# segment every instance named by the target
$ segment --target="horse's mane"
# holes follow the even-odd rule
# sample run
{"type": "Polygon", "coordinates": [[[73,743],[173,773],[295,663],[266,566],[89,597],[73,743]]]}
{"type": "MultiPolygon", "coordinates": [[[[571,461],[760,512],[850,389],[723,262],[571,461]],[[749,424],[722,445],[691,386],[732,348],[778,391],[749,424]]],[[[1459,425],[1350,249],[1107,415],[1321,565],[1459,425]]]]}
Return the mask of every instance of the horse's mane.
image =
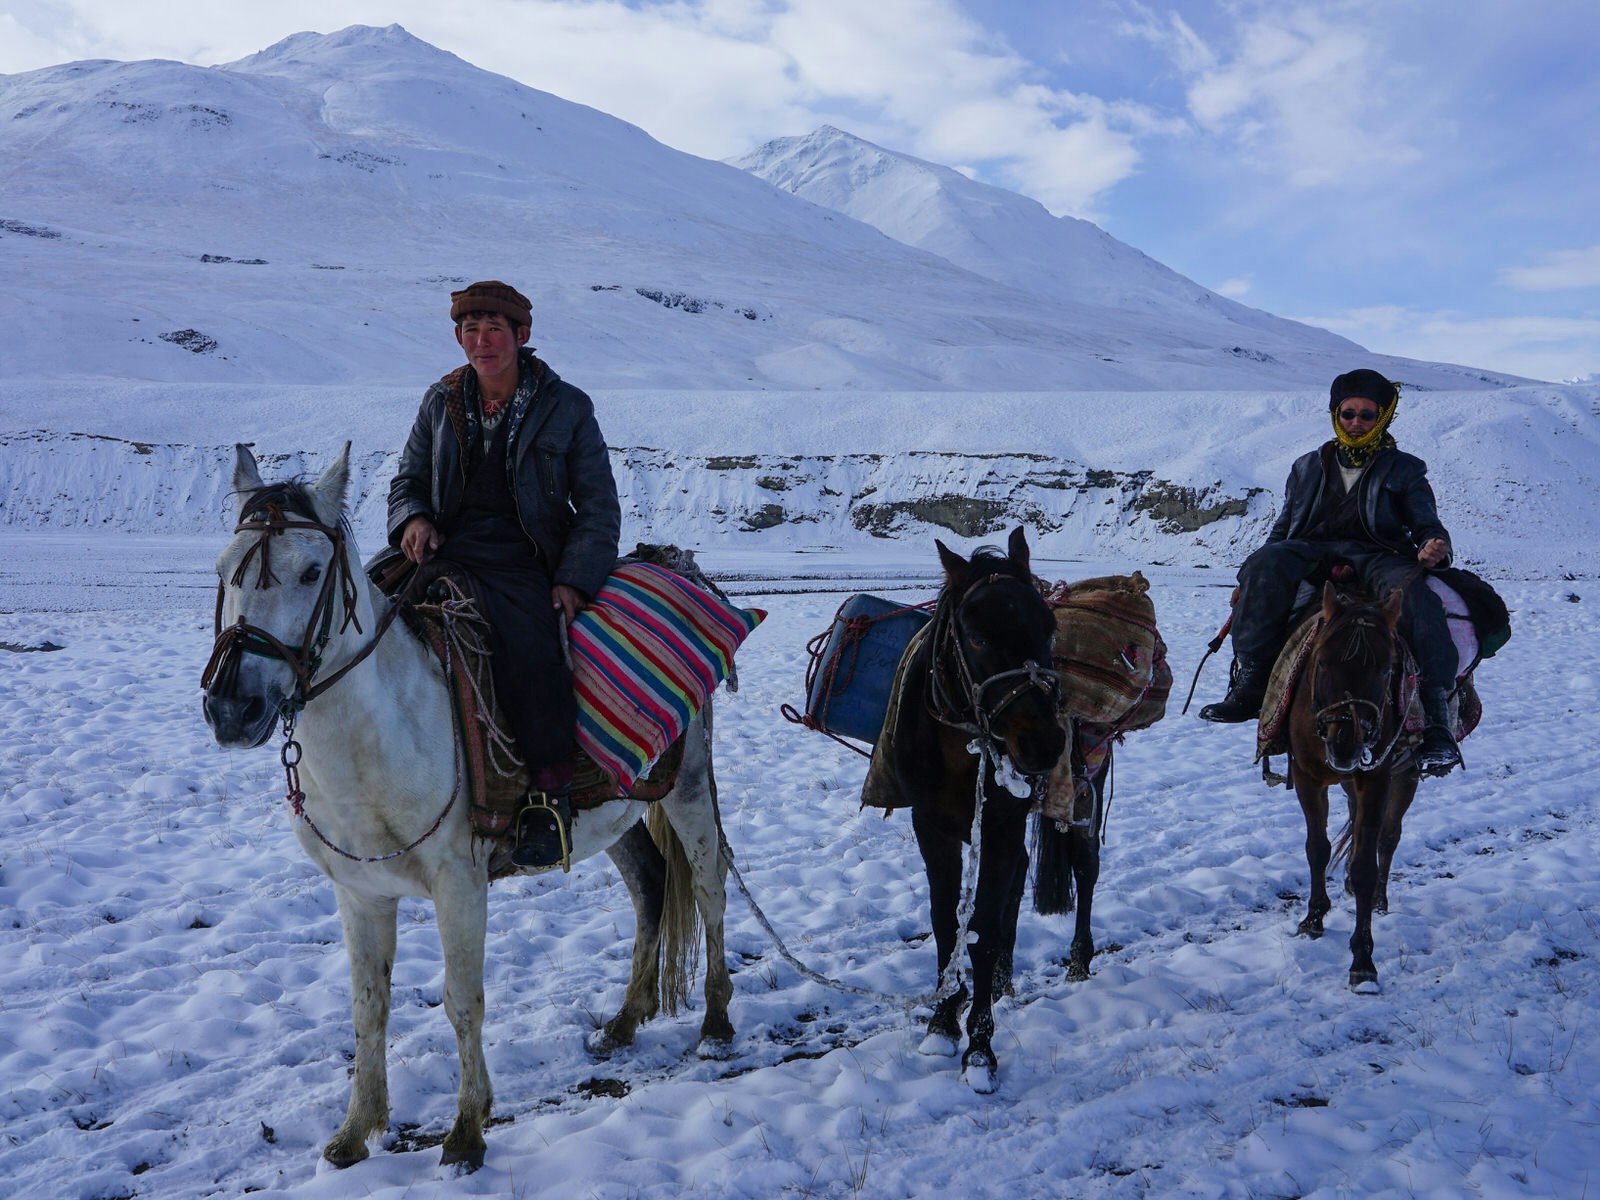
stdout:
{"type": "MultiPolygon", "coordinates": [[[[265,484],[259,487],[241,489],[237,494],[244,497],[239,516],[241,522],[269,515],[273,509],[284,515],[293,515],[321,523],[312,496],[312,489],[305,476],[297,476],[292,478],[265,484]]],[[[349,538],[351,530],[347,513],[341,512],[338,524],[342,534],[349,538]]]]}
{"type": "Polygon", "coordinates": [[[991,545],[982,545],[975,550],[962,574],[958,582],[961,586],[984,575],[1005,574],[1031,584],[1031,577],[1026,571],[1020,570],[1006,553],[991,545]]]}
{"type": "Polygon", "coordinates": [[[1364,667],[1373,668],[1379,664],[1386,646],[1392,656],[1393,634],[1388,626],[1379,603],[1363,595],[1345,595],[1345,606],[1330,619],[1320,635],[1319,642],[1324,649],[1330,648],[1337,636],[1344,639],[1340,661],[1357,662],[1364,667]]]}

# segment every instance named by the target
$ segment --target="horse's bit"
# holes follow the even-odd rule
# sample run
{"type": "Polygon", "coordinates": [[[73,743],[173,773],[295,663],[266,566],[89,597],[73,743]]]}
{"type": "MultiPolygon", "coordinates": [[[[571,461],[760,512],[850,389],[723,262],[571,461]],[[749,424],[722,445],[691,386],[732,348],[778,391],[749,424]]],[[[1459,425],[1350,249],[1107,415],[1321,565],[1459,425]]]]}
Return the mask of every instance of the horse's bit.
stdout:
{"type": "MultiPolygon", "coordinates": [[[[1313,712],[1316,734],[1325,743],[1331,739],[1337,727],[1346,725],[1360,733],[1363,750],[1362,770],[1373,770],[1385,763],[1398,739],[1403,724],[1398,722],[1395,734],[1378,754],[1373,754],[1370,748],[1373,742],[1382,735],[1391,702],[1392,687],[1386,678],[1383,687],[1381,704],[1346,693],[1343,698],[1317,708],[1313,712]],[[1362,712],[1370,712],[1370,720],[1363,720],[1362,712]]],[[[1318,697],[1318,675],[1314,673],[1311,685],[1314,702],[1318,697]]],[[[1355,623],[1359,630],[1373,628],[1371,621],[1357,619],[1355,623]]],[[[1387,677],[1392,672],[1387,668],[1384,673],[1387,677]]],[[[1320,660],[1315,671],[1321,672],[1320,660]]]]}

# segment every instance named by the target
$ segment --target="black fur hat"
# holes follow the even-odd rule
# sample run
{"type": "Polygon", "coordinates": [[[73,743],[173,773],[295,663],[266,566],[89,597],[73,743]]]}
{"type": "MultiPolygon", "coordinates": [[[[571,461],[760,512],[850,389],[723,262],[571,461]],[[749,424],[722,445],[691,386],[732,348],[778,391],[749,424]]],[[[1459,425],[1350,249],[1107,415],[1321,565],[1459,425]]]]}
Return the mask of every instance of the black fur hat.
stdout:
{"type": "Polygon", "coordinates": [[[1361,368],[1340,375],[1333,380],[1330,390],[1330,412],[1337,410],[1344,400],[1354,397],[1361,397],[1372,401],[1382,410],[1389,408],[1395,400],[1397,393],[1396,385],[1375,370],[1361,368]]]}

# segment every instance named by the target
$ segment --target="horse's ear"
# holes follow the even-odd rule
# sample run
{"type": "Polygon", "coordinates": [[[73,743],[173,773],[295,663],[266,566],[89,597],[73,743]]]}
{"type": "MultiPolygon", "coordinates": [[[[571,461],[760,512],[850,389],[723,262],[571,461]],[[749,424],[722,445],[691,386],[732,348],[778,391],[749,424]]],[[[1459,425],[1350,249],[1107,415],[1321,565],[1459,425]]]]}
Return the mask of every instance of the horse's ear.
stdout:
{"type": "Polygon", "coordinates": [[[1324,585],[1322,600],[1322,615],[1325,620],[1332,618],[1341,606],[1339,594],[1332,581],[1327,581],[1324,585]]]}
{"type": "Polygon", "coordinates": [[[1029,572],[1030,560],[1030,554],[1025,535],[1025,528],[1020,525],[1010,534],[1008,545],[1008,551],[1010,559],[1021,571],[1029,572]]]}
{"type": "Polygon", "coordinates": [[[247,445],[239,442],[236,446],[236,458],[233,475],[233,491],[242,514],[243,507],[250,493],[264,486],[255,457],[247,445]]]}
{"type": "Polygon", "coordinates": [[[311,498],[318,520],[330,527],[337,527],[343,515],[346,493],[349,481],[349,453],[351,444],[347,441],[333,463],[325,470],[311,490],[311,498]]]}
{"type": "Polygon", "coordinates": [[[954,578],[967,567],[968,561],[955,552],[951,550],[939,539],[934,539],[938,551],[941,563],[948,578],[954,578]]]}
{"type": "Polygon", "coordinates": [[[1403,592],[1401,588],[1395,587],[1388,592],[1382,603],[1382,615],[1386,623],[1392,631],[1397,625],[1401,615],[1403,600],[1403,592]]]}

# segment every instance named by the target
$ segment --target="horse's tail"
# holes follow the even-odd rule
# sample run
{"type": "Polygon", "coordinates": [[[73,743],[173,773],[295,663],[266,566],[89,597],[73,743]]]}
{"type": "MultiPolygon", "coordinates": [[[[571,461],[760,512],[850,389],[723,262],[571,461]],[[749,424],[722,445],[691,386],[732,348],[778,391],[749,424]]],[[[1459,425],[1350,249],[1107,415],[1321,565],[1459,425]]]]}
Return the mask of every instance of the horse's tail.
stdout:
{"type": "Polygon", "coordinates": [[[702,923],[692,884],[693,873],[684,847],[660,805],[651,805],[646,826],[666,862],[663,902],[660,924],[659,960],[659,1003],[667,1015],[675,1015],[686,1002],[699,964],[702,923]]]}
{"type": "Polygon", "coordinates": [[[1356,803],[1358,811],[1352,814],[1352,819],[1347,820],[1332,848],[1328,866],[1329,871],[1347,864],[1354,840],[1356,830],[1359,826],[1359,798],[1356,803]]]}
{"type": "Polygon", "coordinates": [[[1070,826],[1064,829],[1054,820],[1035,813],[1035,835],[1034,910],[1043,915],[1061,914],[1072,911],[1075,904],[1073,870],[1073,834],[1070,826]]]}

